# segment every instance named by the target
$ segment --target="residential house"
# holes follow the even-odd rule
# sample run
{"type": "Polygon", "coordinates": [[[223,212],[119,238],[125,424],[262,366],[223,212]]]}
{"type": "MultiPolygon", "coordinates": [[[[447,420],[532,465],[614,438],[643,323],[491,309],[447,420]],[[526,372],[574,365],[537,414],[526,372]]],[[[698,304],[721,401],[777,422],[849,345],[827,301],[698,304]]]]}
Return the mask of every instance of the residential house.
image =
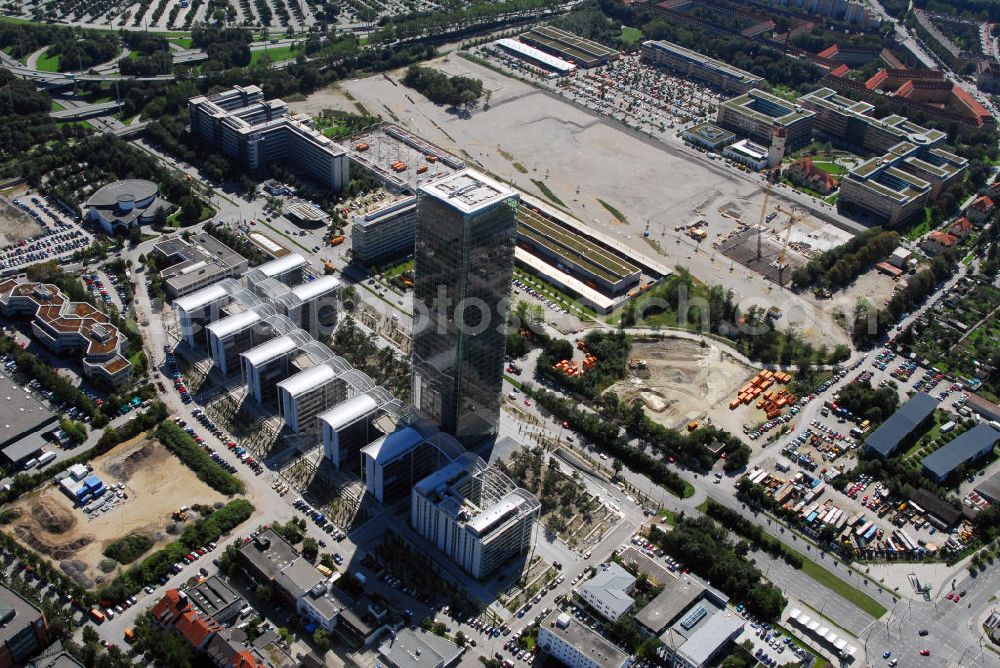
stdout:
{"type": "Polygon", "coordinates": [[[966,210],[966,217],[974,223],[979,224],[985,223],[994,211],[994,201],[989,197],[984,195],[976,199],[966,210]]]}
{"type": "Polygon", "coordinates": [[[933,256],[957,245],[959,241],[957,237],[949,233],[940,231],[935,231],[927,235],[921,243],[921,248],[929,255],[933,256]]]}
{"type": "Polygon", "coordinates": [[[785,169],[785,174],[794,184],[811,189],[824,195],[828,195],[837,188],[838,182],[830,173],[815,165],[810,157],[806,157],[795,162],[785,169]]]}

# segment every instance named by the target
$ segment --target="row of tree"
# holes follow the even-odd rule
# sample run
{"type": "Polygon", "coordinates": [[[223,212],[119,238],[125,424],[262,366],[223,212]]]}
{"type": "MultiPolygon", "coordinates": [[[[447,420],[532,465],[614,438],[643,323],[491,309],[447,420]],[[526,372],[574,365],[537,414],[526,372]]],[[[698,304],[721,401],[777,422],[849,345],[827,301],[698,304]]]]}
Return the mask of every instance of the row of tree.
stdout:
{"type": "Polygon", "coordinates": [[[838,405],[847,408],[853,414],[861,418],[870,420],[873,429],[879,425],[895,412],[899,404],[899,397],[896,384],[892,383],[885,387],[873,388],[870,382],[856,381],[843,386],[838,393],[836,401],[838,405]]]}
{"type": "Polygon", "coordinates": [[[222,494],[230,495],[242,492],[244,488],[242,481],[209,456],[195,441],[191,436],[175,423],[171,421],[161,423],[154,434],[158,440],[170,450],[206,484],[222,494]]]}
{"type": "Polygon", "coordinates": [[[855,236],[848,241],[811,259],[806,265],[795,270],[792,275],[793,284],[797,287],[804,288],[816,285],[832,290],[840,289],[849,285],[859,276],[868,271],[878,262],[885,260],[892,251],[898,246],[899,236],[897,232],[884,230],[876,227],[865,231],[855,236]]]}
{"type": "Polygon", "coordinates": [[[481,80],[463,76],[451,76],[439,71],[426,67],[412,65],[408,69],[402,81],[407,86],[414,89],[436,104],[447,104],[453,106],[470,106],[477,102],[483,92],[483,85],[481,80]]]}

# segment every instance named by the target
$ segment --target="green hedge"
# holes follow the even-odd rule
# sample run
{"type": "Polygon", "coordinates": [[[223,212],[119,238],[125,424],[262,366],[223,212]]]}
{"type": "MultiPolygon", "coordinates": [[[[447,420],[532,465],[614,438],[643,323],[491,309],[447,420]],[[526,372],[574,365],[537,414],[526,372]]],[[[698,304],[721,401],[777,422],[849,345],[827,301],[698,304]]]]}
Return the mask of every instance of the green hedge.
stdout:
{"type": "Polygon", "coordinates": [[[176,424],[172,422],[163,422],[155,432],[156,437],[169,449],[180,458],[183,463],[195,472],[198,478],[217,491],[223,494],[230,495],[242,492],[244,488],[242,481],[230,473],[218,463],[209,456],[207,452],[200,447],[189,434],[176,424]]]}
{"type": "Polygon", "coordinates": [[[154,540],[148,536],[142,534],[134,533],[128,535],[113,542],[106,546],[103,551],[103,555],[122,564],[127,564],[133,562],[154,545],[154,540]]]}

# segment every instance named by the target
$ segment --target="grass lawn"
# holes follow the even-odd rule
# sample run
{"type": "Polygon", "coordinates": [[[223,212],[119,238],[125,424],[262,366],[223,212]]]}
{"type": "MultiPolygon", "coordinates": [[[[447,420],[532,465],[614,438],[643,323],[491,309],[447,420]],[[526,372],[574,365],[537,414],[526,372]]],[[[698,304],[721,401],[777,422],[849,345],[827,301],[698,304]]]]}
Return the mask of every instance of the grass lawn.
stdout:
{"type": "Polygon", "coordinates": [[[270,58],[271,62],[279,62],[292,59],[298,54],[298,49],[292,46],[278,46],[280,47],[269,48],[265,50],[253,51],[251,57],[251,65],[258,64],[266,56],[270,58]]]}
{"type": "Polygon", "coordinates": [[[551,300],[562,305],[566,309],[582,318],[587,318],[598,321],[599,317],[596,312],[580,303],[572,296],[563,292],[553,285],[515,266],[514,271],[515,277],[523,283],[531,287],[551,300]]]}
{"type": "Polygon", "coordinates": [[[813,160],[813,165],[833,175],[841,175],[847,172],[846,168],[832,161],[827,161],[813,160]]]}
{"type": "Polygon", "coordinates": [[[45,72],[58,72],[60,65],[60,55],[51,56],[45,53],[37,61],[37,70],[45,72]]]}
{"type": "Polygon", "coordinates": [[[189,37],[180,37],[178,38],[170,38],[170,42],[171,41],[179,46],[184,49],[188,49],[193,48],[193,39],[189,37]]]}
{"type": "Polygon", "coordinates": [[[622,212],[612,205],[603,200],[599,199],[597,201],[613,216],[617,219],[622,222],[627,222],[627,218],[622,212]]]}
{"type": "Polygon", "coordinates": [[[51,101],[50,111],[60,111],[65,109],[65,107],[58,102],[54,100],[51,101]]]}
{"type": "Polygon", "coordinates": [[[391,279],[413,269],[415,266],[415,258],[411,258],[407,260],[391,267],[389,267],[382,271],[386,279],[391,279]]]}
{"type": "Polygon", "coordinates": [[[539,189],[544,196],[554,203],[560,206],[565,206],[564,202],[549,189],[549,188],[542,180],[531,179],[532,183],[539,189]]]}
{"type": "Polygon", "coordinates": [[[635,44],[641,40],[643,36],[642,31],[636,28],[626,26],[622,26],[622,33],[621,38],[624,45],[630,46],[635,44]]]}
{"type": "Polygon", "coordinates": [[[840,595],[876,619],[881,618],[887,611],[880,603],[847,583],[809,559],[803,556],[803,564],[802,571],[811,578],[840,595]]]}

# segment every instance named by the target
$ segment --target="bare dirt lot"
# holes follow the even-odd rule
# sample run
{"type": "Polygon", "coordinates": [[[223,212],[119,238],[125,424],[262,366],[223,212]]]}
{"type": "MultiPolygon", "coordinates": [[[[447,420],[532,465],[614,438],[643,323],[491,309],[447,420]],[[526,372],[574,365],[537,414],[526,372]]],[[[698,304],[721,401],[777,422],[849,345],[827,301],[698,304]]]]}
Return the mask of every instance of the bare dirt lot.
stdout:
{"type": "Polygon", "coordinates": [[[128,498],[116,507],[91,519],[54,485],[20,499],[13,507],[21,513],[13,528],[20,539],[76,576],[83,585],[88,579],[91,585],[114,576],[102,574],[98,568],[104,547],[109,543],[133,532],[148,535],[156,540],[153,551],[173,539],[166,529],[171,523],[171,513],[181,504],[213,504],[227,499],[203,483],[159,442],[139,437],[118,446],[92,462],[95,473],[109,486],[123,481],[128,498]]]}
{"type": "MultiPolygon", "coordinates": [[[[5,246],[17,243],[42,231],[42,227],[29,215],[11,203],[7,197],[0,197],[0,246],[5,246]]],[[[12,195],[18,195],[17,190],[12,195]]]]}
{"type": "Polygon", "coordinates": [[[624,400],[640,399],[644,401],[648,415],[654,420],[666,426],[677,427],[690,420],[702,419],[707,414],[718,415],[722,412],[716,409],[729,401],[743,384],[756,373],[755,369],[742,363],[726,353],[721,346],[713,344],[703,347],[697,342],[684,339],[666,339],[662,341],[634,342],[631,353],[632,357],[646,360],[647,369],[633,374],[629,379],[618,383],[611,388],[624,400]]]}

